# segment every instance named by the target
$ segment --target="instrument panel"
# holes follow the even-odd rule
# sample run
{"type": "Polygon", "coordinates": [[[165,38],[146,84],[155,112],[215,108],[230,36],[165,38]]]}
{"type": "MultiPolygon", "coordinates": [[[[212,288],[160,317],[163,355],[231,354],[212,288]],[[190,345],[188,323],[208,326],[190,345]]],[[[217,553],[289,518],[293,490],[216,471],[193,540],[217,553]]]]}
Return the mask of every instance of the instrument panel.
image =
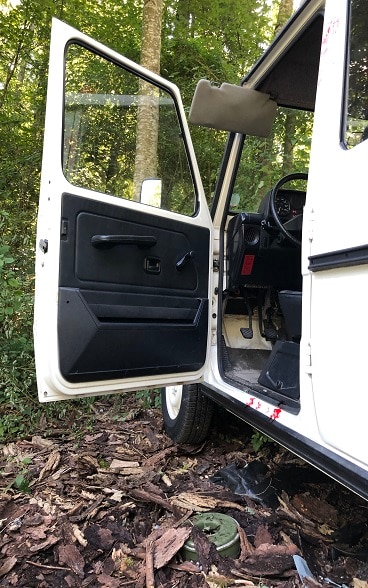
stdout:
{"type": "Polygon", "coordinates": [[[282,219],[284,222],[293,218],[303,213],[303,209],[305,204],[306,195],[305,192],[294,190],[280,190],[276,196],[275,203],[276,212],[280,219],[282,219]]]}

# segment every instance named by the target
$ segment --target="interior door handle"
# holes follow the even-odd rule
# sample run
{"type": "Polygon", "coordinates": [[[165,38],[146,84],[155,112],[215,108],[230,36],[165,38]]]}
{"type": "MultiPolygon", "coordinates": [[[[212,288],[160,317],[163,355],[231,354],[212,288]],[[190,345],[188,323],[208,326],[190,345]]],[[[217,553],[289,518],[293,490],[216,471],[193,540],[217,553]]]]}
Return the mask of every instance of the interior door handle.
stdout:
{"type": "Polygon", "coordinates": [[[99,249],[110,249],[116,246],[121,245],[135,245],[139,247],[151,247],[157,243],[157,239],[153,236],[135,235],[94,235],[91,239],[91,245],[99,249]]]}

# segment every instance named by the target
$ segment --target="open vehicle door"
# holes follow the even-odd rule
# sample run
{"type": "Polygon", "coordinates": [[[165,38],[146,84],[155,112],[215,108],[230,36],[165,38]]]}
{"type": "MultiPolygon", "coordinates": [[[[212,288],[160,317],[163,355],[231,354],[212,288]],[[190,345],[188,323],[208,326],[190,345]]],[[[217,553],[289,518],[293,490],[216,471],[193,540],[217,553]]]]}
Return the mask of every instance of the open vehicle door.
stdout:
{"type": "Polygon", "coordinates": [[[206,360],[209,323],[209,290],[211,254],[211,223],[178,90],[174,85],[151,73],[61,22],[53,20],[36,254],[35,350],[39,397],[45,401],[115,392],[122,390],[194,381],[200,379],[206,360]]]}

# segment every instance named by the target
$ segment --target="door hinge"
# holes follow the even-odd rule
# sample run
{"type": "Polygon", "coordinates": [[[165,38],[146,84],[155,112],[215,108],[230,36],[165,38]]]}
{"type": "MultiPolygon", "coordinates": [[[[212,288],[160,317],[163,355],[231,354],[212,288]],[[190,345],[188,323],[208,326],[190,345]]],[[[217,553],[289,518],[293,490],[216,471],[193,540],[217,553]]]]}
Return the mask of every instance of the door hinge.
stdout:
{"type": "Polygon", "coordinates": [[[314,235],[314,230],[315,214],[314,209],[311,209],[308,214],[307,219],[308,217],[308,239],[310,243],[313,241],[314,235]]]}
{"type": "Polygon", "coordinates": [[[213,270],[215,271],[219,271],[220,266],[219,259],[215,259],[217,258],[213,259],[213,270]]]}

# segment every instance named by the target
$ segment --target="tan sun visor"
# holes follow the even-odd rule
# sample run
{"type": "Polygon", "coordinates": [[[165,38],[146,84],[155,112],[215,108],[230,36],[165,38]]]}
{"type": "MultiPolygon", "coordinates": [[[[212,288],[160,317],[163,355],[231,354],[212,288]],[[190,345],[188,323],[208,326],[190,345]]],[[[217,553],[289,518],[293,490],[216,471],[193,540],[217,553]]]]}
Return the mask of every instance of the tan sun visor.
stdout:
{"type": "Polygon", "coordinates": [[[211,84],[208,80],[203,79],[198,82],[193,98],[189,115],[189,120],[192,124],[211,128],[261,137],[269,136],[275,119],[277,105],[275,101],[271,100],[269,95],[246,87],[224,83],[219,87],[211,84]]]}

